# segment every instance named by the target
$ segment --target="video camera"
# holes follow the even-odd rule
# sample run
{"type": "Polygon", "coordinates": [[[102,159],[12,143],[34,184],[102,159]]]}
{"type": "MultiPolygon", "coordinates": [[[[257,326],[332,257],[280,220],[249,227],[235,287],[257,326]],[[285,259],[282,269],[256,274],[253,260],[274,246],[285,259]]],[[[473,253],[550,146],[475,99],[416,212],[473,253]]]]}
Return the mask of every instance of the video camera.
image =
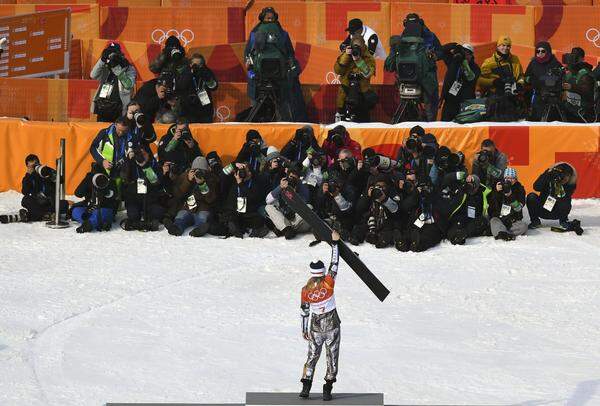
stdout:
{"type": "Polygon", "coordinates": [[[552,98],[559,98],[562,91],[562,85],[564,74],[564,67],[555,67],[548,70],[540,79],[541,88],[540,89],[541,96],[543,99],[552,98]]]}
{"type": "Polygon", "coordinates": [[[46,179],[54,180],[56,176],[56,170],[45,165],[37,164],[34,168],[35,171],[41,178],[46,179]]]}
{"type": "Polygon", "coordinates": [[[574,65],[578,63],[580,58],[580,55],[572,53],[566,53],[562,55],[562,63],[565,65],[574,65]]]}
{"type": "Polygon", "coordinates": [[[498,90],[502,90],[506,94],[513,94],[513,95],[517,93],[516,81],[513,75],[511,68],[507,65],[502,65],[492,69],[492,73],[498,75],[501,83],[500,89],[498,90]]]}

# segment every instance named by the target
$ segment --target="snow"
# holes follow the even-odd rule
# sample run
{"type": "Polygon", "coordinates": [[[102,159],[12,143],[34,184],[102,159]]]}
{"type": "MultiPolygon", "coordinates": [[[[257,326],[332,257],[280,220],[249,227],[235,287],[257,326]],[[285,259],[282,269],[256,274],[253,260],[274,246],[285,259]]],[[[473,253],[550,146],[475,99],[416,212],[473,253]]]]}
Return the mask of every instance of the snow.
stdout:
{"type": "MultiPolygon", "coordinates": [[[[283,239],[233,239],[173,237],[163,231],[156,233],[126,232],[116,228],[107,233],[75,234],[74,227],[55,231],[39,223],[0,225],[0,405],[99,405],[108,402],[244,402],[246,391],[297,392],[307,347],[300,334],[299,295],[308,276],[307,265],[312,259],[329,259],[329,249],[324,243],[310,249],[308,235],[290,242],[283,239]]],[[[400,253],[394,249],[380,250],[364,245],[355,249],[392,292],[381,304],[345,264],[341,264],[336,293],[342,328],[340,371],[334,392],[384,392],[386,404],[418,403],[556,405],[600,405],[600,296],[600,199],[575,201],[571,218],[581,218],[585,235],[552,233],[547,227],[508,243],[480,237],[458,247],[446,243],[425,253],[400,253]]],[[[0,214],[18,210],[21,197],[17,192],[0,193],[0,214]]],[[[324,353],[316,374],[314,390],[319,392],[324,374],[324,353]]]]}

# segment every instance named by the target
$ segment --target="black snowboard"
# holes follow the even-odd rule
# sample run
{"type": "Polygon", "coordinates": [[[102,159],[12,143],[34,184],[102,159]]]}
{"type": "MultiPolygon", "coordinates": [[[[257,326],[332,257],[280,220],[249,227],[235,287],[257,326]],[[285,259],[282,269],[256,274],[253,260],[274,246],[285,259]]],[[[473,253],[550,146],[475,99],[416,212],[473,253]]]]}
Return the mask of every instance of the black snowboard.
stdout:
{"type": "MultiPolygon", "coordinates": [[[[286,203],[304,220],[310,225],[313,231],[318,238],[331,244],[331,228],[298,196],[294,190],[288,188],[282,191],[282,196],[286,203]]],[[[376,296],[382,303],[390,292],[348,246],[344,242],[340,240],[338,244],[340,255],[344,260],[376,296]]]]}

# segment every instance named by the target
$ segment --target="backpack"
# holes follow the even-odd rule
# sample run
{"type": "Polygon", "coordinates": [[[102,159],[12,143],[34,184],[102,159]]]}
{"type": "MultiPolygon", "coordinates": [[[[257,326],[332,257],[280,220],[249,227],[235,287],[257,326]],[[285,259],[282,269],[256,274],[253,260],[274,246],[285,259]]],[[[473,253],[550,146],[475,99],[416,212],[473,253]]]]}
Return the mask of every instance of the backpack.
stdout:
{"type": "Polygon", "coordinates": [[[462,124],[469,123],[480,122],[485,120],[487,116],[488,102],[486,98],[481,98],[477,99],[470,99],[465,101],[461,104],[459,112],[455,117],[454,122],[462,124]]]}

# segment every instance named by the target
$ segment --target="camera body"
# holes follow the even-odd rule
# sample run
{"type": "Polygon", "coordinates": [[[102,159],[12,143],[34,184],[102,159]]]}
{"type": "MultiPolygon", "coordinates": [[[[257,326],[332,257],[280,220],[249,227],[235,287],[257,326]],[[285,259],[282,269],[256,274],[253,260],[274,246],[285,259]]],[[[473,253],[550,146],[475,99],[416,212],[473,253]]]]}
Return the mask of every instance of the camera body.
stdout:
{"type": "Polygon", "coordinates": [[[359,45],[355,44],[354,43],[351,47],[351,55],[354,57],[359,57],[362,53],[361,47],[359,45]]]}
{"type": "Polygon", "coordinates": [[[552,168],[550,172],[550,176],[553,181],[557,183],[562,183],[566,177],[567,175],[559,168],[552,168]]]}
{"type": "Polygon", "coordinates": [[[405,143],[405,145],[406,149],[410,152],[420,152],[422,149],[422,145],[421,141],[418,137],[412,136],[410,136],[405,143]]]}
{"type": "Polygon", "coordinates": [[[120,65],[123,61],[123,55],[118,52],[110,52],[106,59],[106,63],[111,69],[118,65],[120,65]]]}
{"type": "Polygon", "coordinates": [[[178,61],[182,59],[183,58],[183,54],[182,50],[178,47],[167,47],[169,48],[165,48],[165,52],[168,57],[172,60],[174,61],[178,61]]]}
{"type": "Polygon", "coordinates": [[[136,162],[139,165],[143,165],[146,161],[146,156],[144,153],[143,149],[139,147],[138,147],[133,150],[135,163],[136,162]]]}
{"type": "Polygon", "coordinates": [[[236,167],[235,174],[236,172],[237,176],[241,178],[241,179],[245,179],[248,175],[247,169],[244,167],[240,168],[236,167]]]}
{"type": "Polygon", "coordinates": [[[478,159],[477,157],[478,163],[482,166],[486,166],[489,164],[493,163],[494,159],[493,153],[491,151],[485,150],[481,150],[478,154],[478,159]]]}
{"type": "Polygon", "coordinates": [[[56,175],[56,171],[53,169],[45,165],[37,164],[34,168],[35,171],[41,178],[46,179],[54,180],[56,175]]]}
{"type": "Polygon", "coordinates": [[[562,55],[562,63],[565,65],[574,65],[578,63],[579,61],[579,56],[575,54],[571,53],[566,53],[562,55]]]}
{"type": "Polygon", "coordinates": [[[374,200],[378,200],[382,198],[385,194],[383,188],[377,185],[373,186],[373,187],[371,191],[371,199],[374,200]]]}
{"type": "Polygon", "coordinates": [[[133,115],[133,118],[136,124],[140,127],[144,126],[147,122],[147,118],[146,118],[145,114],[140,111],[136,111],[133,115]]]}
{"type": "Polygon", "coordinates": [[[189,141],[193,140],[193,138],[190,130],[188,129],[190,128],[185,128],[181,130],[181,135],[180,139],[183,141],[189,141]]]}
{"type": "Polygon", "coordinates": [[[512,184],[510,181],[506,181],[506,180],[502,182],[502,193],[506,195],[510,194],[512,191],[512,184]]]}

